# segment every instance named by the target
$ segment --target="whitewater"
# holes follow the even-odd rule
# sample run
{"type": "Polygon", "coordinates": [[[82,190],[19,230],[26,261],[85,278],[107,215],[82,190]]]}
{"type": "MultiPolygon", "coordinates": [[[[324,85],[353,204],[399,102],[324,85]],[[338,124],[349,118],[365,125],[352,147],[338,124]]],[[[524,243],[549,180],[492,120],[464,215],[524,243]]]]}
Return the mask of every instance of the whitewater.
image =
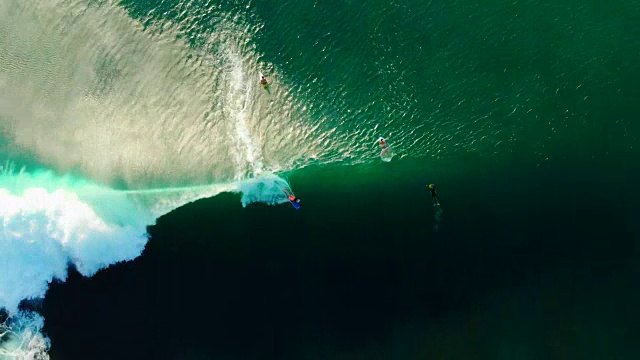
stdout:
{"type": "Polygon", "coordinates": [[[5,171],[0,178],[0,218],[2,222],[0,229],[0,262],[3,272],[0,282],[0,305],[9,315],[9,320],[0,327],[1,342],[0,355],[11,356],[18,358],[45,358],[49,341],[40,333],[44,321],[38,314],[19,310],[20,301],[44,298],[49,283],[54,280],[65,281],[68,267],[72,266],[84,276],[92,276],[99,270],[122,261],[132,260],[140,255],[148,239],[146,228],[154,223],[159,216],[184,204],[203,197],[213,196],[224,191],[238,192],[242,194],[241,201],[243,206],[256,202],[278,204],[286,201],[280,189],[288,185],[286,181],[274,175],[266,173],[254,178],[233,183],[199,187],[128,191],[115,190],[69,176],[60,177],[48,171],[33,173],[5,171]]]}
{"type": "Polygon", "coordinates": [[[286,201],[281,190],[289,184],[276,174],[300,167],[327,153],[326,134],[318,134],[318,127],[305,125],[304,114],[282,85],[274,88],[270,96],[256,83],[258,69],[268,69],[273,80],[279,79],[275,68],[262,62],[248,40],[259,29],[247,27],[239,16],[222,17],[200,48],[195,50],[177,36],[177,26],[169,23],[149,27],[133,20],[125,10],[108,1],[90,4],[79,1],[53,0],[35,3],[13,0],[0,2],[0,156],[7,160],[0,173],[0,306],[0,358],[46,359],[50,341],[42,332],[44,320],[38,313],[21,309],[21,302],[43,299],[52,280],[64,281],[71,266],[87,277],[111,265],[139,257],[148,241],[147,227],[154,224],[157,218],[189,202],[227,192],[240,192],[242,206],[257,202],[275,205],[286,201]]]}

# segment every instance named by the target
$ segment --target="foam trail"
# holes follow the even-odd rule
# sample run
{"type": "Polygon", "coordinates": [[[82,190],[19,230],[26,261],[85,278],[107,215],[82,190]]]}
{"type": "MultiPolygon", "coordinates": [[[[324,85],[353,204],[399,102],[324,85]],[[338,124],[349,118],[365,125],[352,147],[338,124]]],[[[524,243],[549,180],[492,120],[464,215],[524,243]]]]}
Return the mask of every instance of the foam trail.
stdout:
{"type": "MultiPolygon", "coordinates": [[[[249,115],[249,106],[251,103],[252,91],[256,86],[255,81],[248,81],[247,77],[243,68],[239,55],[235,54],[230,54],[232,69],[230,73],[231,90],[226,93],[230,100],[230,112],[234,117],[238,151],[236,160],[240,166],[246,163],[251,166],[254,174],[259,173],[262,169],[262,165],[258,160],[258,154],[247,123],[247,118],[249,115]],[[245,154],[244,160],[238,156],[242,153],[245,154]]],[[[238,178],[242,178],[245,174],[239,174],[238,178]]]]}
{"type": "Polygon", "coordinates": [[[443,214],[444,212],[441,206],[436,206],[434,210],[434,221],[433,230],[435,231],[439,231],[441,227],[443,220],[443,214]]]}

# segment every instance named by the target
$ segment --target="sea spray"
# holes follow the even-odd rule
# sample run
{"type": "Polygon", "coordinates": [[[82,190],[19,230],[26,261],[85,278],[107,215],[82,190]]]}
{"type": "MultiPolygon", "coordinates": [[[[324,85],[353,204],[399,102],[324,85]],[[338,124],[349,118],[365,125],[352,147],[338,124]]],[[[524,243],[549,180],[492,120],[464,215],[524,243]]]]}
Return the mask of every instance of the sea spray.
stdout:
{"type": "Polygon", "coordinates": [[[286,202],[287,198],[282,191],[290,186],[287,181],[275,175],[268,173],[264,173],[257,177],[241,181],[237,183],[235,192],[239,192],[242,194],[241,198],[241,202],[244,207],[251,203],[258,202],[274,205],[286,202]]]}

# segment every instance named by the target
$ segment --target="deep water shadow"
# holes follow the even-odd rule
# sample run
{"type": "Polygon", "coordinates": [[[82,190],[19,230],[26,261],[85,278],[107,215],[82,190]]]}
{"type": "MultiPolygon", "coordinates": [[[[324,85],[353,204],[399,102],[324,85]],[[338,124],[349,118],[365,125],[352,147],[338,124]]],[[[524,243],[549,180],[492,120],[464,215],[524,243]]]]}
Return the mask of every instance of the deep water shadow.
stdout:
{"type": "MultiPolygon", "coordinates": [[[[151,240],[140,259],[114,266],[87,280],[74,272],[65,284],[53,284],[44,302],[45,330],[53,340],[52,359],[196,359],[205,358],[228,359],[422,358],[425,353],[430,357],[461,359],[503,333],[506,325],[495,331],[489,326],[482,337],[460,330],[467,318],[491,316],[495,296],[516,309],[524,324],[530,322],[522,305],[528,287],[539,289],[535,297],[579,279],[601,273],[605,279],[627,269],[635,251],[636,235],[617,214],[623,213],[632,202],[618,203],[618,193],[612,189],[605,197],[585,196],[587,189],[605,184],[603,178],[593,178],[577,187],[580,171],[560,178],[556,170],[518,173],[512,169],[502,171],[476,170],[471,183],[443,173],[437,180],[448,218],[440,232],[433,233],[433,208],[422,175],[413,170],[364,179],[339,177],[325,169],[308,169],[290,178],[297,195],[302,198],[302,210],[296,211],[287,204],[275,207],[257,204],[242,209],[238,195],[224,194],[188,205],[163,217],[150,230],[151,240]],[[466,336],[473,341],[466,352],[448,352],[442,347],[464,341],[466,336]],[[423,334],[432,334],[426,343],[423,334]]],[[[587,288],[565,287],[570,294],[592,294],[587,288]]],[[[576,305],[567,300],[555,312],[576,305]]],[[[489,350],[477,358],[496,358],[489,350]]],[[[587,312],[595,305],[580,304],[587,312]]],[[[525,331],[540,332],[533,325],[525,331]]]]}

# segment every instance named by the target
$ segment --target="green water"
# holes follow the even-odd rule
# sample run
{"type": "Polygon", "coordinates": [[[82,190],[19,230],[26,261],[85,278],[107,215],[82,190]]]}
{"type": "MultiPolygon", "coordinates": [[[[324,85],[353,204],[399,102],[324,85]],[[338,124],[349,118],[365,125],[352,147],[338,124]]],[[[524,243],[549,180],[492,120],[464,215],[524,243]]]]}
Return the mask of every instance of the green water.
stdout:
{"type": "MultiPolygon", "coordinates": [[[[162,216],[149,230],[151,237],[143,255],[86,279],[73,272],[68,283],[56,283],[42,305],[28,305],[44,314],[52,358],[283,359],[532,359],[637,358],[637,259],[640,110],[640,1],[609,2],[461,1],[290,1],[126,0],[121,2],[50,0],[34,3],[11,0],[0,3],[0,158],[17,168],[44,169],[47,182],[72,191],[75,185],[91,183],[108,198],[87,197],[104,205],[112,192],[162,216]],[[302,202],[302,210],[254,203],[245,208],[237,194],[214,195],[223,187],[271,170],[286,179],[302,202]],[[376,139],[385,136],[395,155],[391,162],[381,162],[376,139]],[[443,208],[434,210],[425,185],[436,182],[443,208]],[[270,94],[257,83],[260,71],[270,79],[270,94]]],[[[15,194],[32,186],[9,173],[0,185],[15,194]]],[[[110,217],[125,220],[135,212],[107,205],[110,217]]],[[[27,235],[33,223],[17,221],[11,225],[27,235]]],[[[55,224],[54,212],[36,219],[55,224]]]]}
{"type": "Polygon", "coordinates": [[[121,1],[117,6],[99,1],[87,4],[58,0],[38,6],[9,2],[3,31],[5,94],[2,153],[11,160],[39,164],[62,173],[71,172],[122,188],[149,188],[200,185],[249,177],[263,170],[290,171],[312,164],[379,162],[375,139],[384,135],[398,157],[444,158],[455,164],[475,158],[492,158],[499,162],[525,161],[538,166],[571,158],[588,159],[637,154],[637,86],[640,39],[635,23],[639,17],[637,1],[606,3],[538,3],[530,1],[484,4],[444,1],[295,2],[121,1]],[[272,85],[270,95],[256,85],[259,72],[266,74],[272,85]]]}
{"type": "MultiPolygon", "coordinates": [[[[638,111],[637,99],[638,55],[640,37],[635,23],[639,17],[637,2],[591,3],[569,2],[562,3],[526,1],[479,4],[457,1],[385,1],[317,3],[313,1],[273,2],[254,1],[248,5],[230,2],[214,7],[241,16],[251,28],[260,28],[251,39],[262,59],[280,72],[278,83],[292,89],[297,101],[304,105],[325,131],[335,128],[337,132],[332,140],[348,148],[352,156],[361,158],[370,155],[368,144],[379,135],[388,136],[402,154],[455,157],[470,153],[488,156],[511,154],[540,161],[562,157],[565,152],[595,157],[611,150],[628,151],[637,139],[637,125],[633,120],[638,111]]],[[[155,21],[176,20],[189,26],[185,33],[197,48],[199,36],[216,30],[208,16],[202,16],[211,8],[208,2],[193,1],[181,3],[164,2],[158,9],[143,2],[122,2],[140,17],[152,10],[155,21]]]]}

